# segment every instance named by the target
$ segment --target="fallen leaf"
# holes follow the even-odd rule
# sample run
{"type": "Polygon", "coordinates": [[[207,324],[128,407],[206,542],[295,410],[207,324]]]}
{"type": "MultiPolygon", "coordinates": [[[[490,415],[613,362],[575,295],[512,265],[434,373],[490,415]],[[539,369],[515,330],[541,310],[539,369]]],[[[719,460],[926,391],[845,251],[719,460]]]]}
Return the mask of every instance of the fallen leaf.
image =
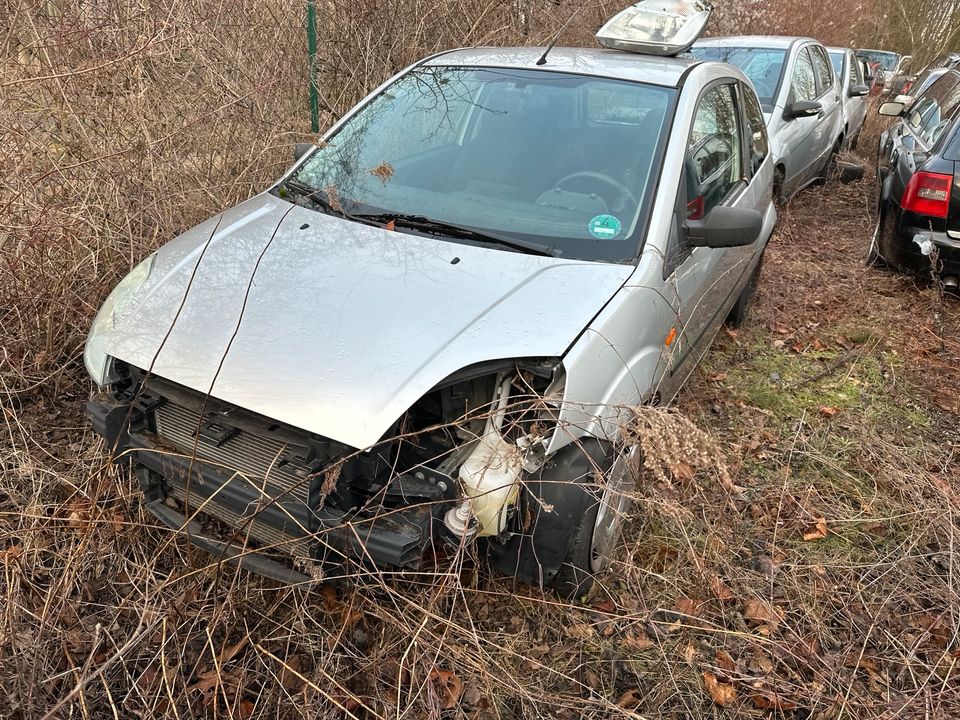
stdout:
{"type": "Polygon", "coordinates": [[[597,610],[603,613],[611,614],[615,612],[616,608],[615,603],[609,598],[602,601],[597,602],[593,603],[592,607],[597,610]]]}
{"type": "Polygon", "coordinates": [[[648,649],[653,646],[654,643],[643,633],[636,634],[630,633],[623,640],[623,644],[635,651],[640,651],[648,649]]]}
{"type": "Polygon", "coordinates": [[[688,663],[692,663],[695,658],[697,654],[697,650],[695,646],[691,641],[684,647],[683,654],[684,658],[688,663]]]}
{"type": "Polygon", "coordinates": [[[464,690],[464,683],[454,673],[448,670],[434,668],[429,675],[429,680],[434,684],[442,709],[451,709],[457,706],[464,690]]]}
{"type": "Polygon", "coordinates": [[[568,637],[575,639],[584,640],[589,639],[595,635],[595,631],[592,625],[585,623],[575,623],[564,626],[564,634],[568,637]]]}
{"type": "Polygon", "coordinates": [[[864,531],[880,538],[887,537],[889,530],[886,524],[877,522],[865,525],[863,528],[864,531]]]}
{"type": "Polygon", "coordinates": [[[838,408],[831,406],[821,406],[819,410],[820,414],[826,417],[833,417],[837,415],[839,411],[838,408]]]}
{"type": "Polygon", "coordinates": [[[280,681],[281,686],[288,690],[295,691],[299,690],[304,684],[302,677],[303,661],[301,655],[293,655],[286,660],[281,670],[280,681]]]}
{"type": "Polygon", "coordinates": [[[731,655],[725,650],[718,650],[715,655],[717,667],[729,673],[737,672],[737,666],[735,661],[731,655]]]}
{"type": "Polygon", "coordinates": [[[243,700],[238,705],[236,717],[245,720],[252,717],[255,709],[255,704],[249,700],[243,700]]]}
{"type": "Polygon", "coordinates": [[[826,537],[828,533],[827,521],[822,516],[816,520],[814,524],[806,528],[803,533],[803,539],[806,541],[812,541],[821,539],[826,537]]]}
{"type": "Polygon", "coordinates": [[[689,480],[694,478],[695,474],[695,469],[690,465],[684,462],[679,462],[672,468],[673,474],[677,479],[684,480],[689,480]]]}
{"type": "Polygon", "coordinates": [[[710,587],[716,598],[722,602],[729,602],[736,599],[735,595],[717,574],[711,574],[709,581],[710,587]]]}
{"type": "Polygon", "coordinates": [[[617,702],[617,707],[628,710],[634,710],[641,705],[642,699],[638,688],[632,688],[625,691],[620,697],[617,702]]]}
{"type": "Polygon", "coordinates": [[[775,626],[780,622],[781,618],[776,608],[771,604],[763,600],[757,599],[751,599],[746,602],[744,610],[744,615],[746,619],[757,623],[775,626]]]}
{"type": "Polygon", "coordinates": [[[675,607],[676,611],[684,615],[695,617],[698,617],[705,601],[689,598],[684,596],[680,596],[675,603],[675,607]]]}
{"type": "Polygon", "coordinates": [[[765,709],[779,710],[783,711],[797,709],[797,704],[769,690],[761,690],[752,694],[751,699],[758,708],[765,709]]]}
{"type": "Polygon", "coordinates": [[[322,585],[322,593],[325,607],[328,612],[332,612],[338,607],[339,603],[337,596],[336,589],[331,585],[322,585]]]}
{"type": "Polygon", "coordinates": [[[723,707],[727,707],[733,704],[736,699],[736,689],[732,684],[720,682],[713,673],[705,672],[701,674],[703,675],[705,687],[713,702],[723,707]]]}

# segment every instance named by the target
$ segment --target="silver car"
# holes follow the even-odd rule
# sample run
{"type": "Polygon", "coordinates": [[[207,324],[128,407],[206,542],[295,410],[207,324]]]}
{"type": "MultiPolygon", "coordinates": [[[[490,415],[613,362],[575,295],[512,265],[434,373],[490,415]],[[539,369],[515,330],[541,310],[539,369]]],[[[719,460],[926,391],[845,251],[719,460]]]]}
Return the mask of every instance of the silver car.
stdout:
{"type": "MultiPolygon", "coordinates": [[[[634,452],[620,432],[638,405],[670,402],[725,321],[743,322],[776,215],[772,200],[773,161],[758,100],[744,74],[729,65],[615,49],[463,49],[430,57],[403,71],[356,106],[272,188],[184,233],[141,262],[111,293],[93,324],[85,350],[85,362],[98,388],[87,411],[114,456],[132,459],[149,510],[203,548],[272,578],[296,583],[351,563],[393,572],[414,571],[438,548],[476,545],[496,568],[567,595],[581,594],[607,563],[622,521],[634,452]]],[[[633,46],[613,25],[605,42],[633,46]]]]}
{"type": "Polygon", "coordinates": [[[775,168],[775,193],[779,200],[785,201],[802,188],[826,175],[831,159],[843,144],[843,111],[839,87],[824,46],[811,38],[770,36],[739,36],[711,38],[698,41],[689,51],[699,59],[731,63],[740,68],[751,80],[762,105],[767,122],[775,168]]]}
{"type": "Polygon", "coordinates": [[[842,104],[844,148],[855,149],[868,109],[870,90],[864,75],[864,64],[850,48],[828,47],[828,52],[840,89],[842,104]]]}

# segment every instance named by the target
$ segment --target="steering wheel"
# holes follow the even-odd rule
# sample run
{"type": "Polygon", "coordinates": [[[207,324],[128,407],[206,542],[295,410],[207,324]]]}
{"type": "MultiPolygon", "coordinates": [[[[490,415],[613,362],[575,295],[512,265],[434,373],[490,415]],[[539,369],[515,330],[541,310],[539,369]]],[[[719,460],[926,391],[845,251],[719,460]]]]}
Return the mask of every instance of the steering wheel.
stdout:
{"type": "MultiPolygon", "coordinates": [[[[577,180],[591,180],[599,182],[605,185],[616,192],[615,201],[630,200],[633,205],[639,205],[639,201],[629,188],[623,183],[604,173],[584,170],[571,173],[560,179],[556,184],[557,189],[564,189],[564,185],[569,184],[577,180]]],[[[610,206],[617,205],[617,202],[610,202],[610,206]]]]}

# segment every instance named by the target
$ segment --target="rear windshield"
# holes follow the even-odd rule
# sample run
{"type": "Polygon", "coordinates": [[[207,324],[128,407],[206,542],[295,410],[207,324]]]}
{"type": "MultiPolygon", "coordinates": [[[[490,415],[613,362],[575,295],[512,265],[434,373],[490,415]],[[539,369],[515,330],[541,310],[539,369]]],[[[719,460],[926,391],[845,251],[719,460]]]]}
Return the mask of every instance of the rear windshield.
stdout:
{"type": "Polygon", "coordinates": [[[451,225],[548,247],[553,254],[583,259],[621,261],[636,257],[645,229],[645,220],[659,173],[660,157],[672,116],[676,90],[635,82],[534,70],[426,66],[407,73],[361,109],[296,171],[293,179],[322,192],[351,215],[415,215],[451,225]]]}
{"type": "Polygon", "coordinates": [[[857,56],[871,63],[878,63],[886,71],[893,71],[896,67],[900,57],[899,54],[887,51],[869,50],[858,50],[857,56]]]}
{"type": "Polygon", "coordinates": [[[768,111],[772,109],[779,91],[787,51],[782,49],[739,47],[694,46],[689,52],[700,60],[729,63],[740,68],[753,84],[762,107],[768,111]]]}

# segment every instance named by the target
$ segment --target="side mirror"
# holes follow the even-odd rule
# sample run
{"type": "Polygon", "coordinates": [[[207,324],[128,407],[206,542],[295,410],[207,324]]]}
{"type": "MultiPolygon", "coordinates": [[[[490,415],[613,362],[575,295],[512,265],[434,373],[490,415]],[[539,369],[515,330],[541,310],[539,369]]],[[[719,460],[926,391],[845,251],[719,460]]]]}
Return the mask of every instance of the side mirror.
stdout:
{"type": "Polygon", "coordinates": [[[870,91],[868,85],[855,85],[849,89],[848,94],[851,97],[862,97],[868,95],[870,91]]]}
{"type": "Polygon", "coordinates": [[[763,224],[763,215],[754,209],[719,206],[709,211],[705,217],[699,220],[687,220],[685,226],[688,242],[695,247],[724,248],[745,246],[753,243],[760,235],[763,224]]]}
{"type": "Polygon", "coordinates": [[[895,101],[890,102],[885,102],[879,106],[878,113],[881,115],[895,117],[900,116],[906,107],[904,103],[895,101]]]}
{"type": "Polygon", "coordinates": [[[836,167],[837,177],[842,184],[850,184],[862,180],[864,175],[864,167],[860,164],[842,161],[837,160],[836,167]]]}
{"type": "Polygon", "coordinates": [[[293,158],[294,162],[298,161],[305,155],[311,151],[314,146],[312,143],[295,143],[293,151],[293,158]]]}
{"type": "Polygon", "coordinates": [[[794,102],[787,107],[784,112],[784,116],[788,119],[792,119],[802,117],[810,117],[818,115],[822,112],[822,105],[815,101],[802,100],[794,102]]]}

